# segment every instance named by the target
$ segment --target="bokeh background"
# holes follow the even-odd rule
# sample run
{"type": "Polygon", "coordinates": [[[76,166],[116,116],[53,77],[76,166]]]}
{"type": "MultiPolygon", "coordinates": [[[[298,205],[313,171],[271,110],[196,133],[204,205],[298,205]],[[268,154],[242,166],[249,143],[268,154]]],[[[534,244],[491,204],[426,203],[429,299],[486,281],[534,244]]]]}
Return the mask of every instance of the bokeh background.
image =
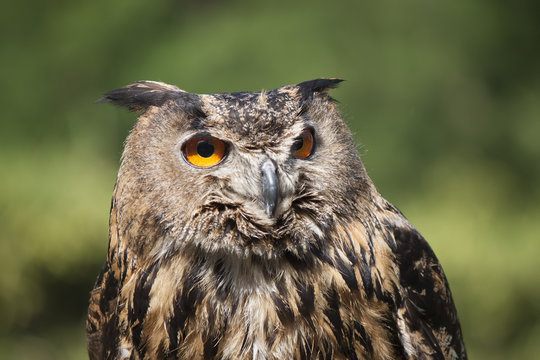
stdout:
{"type": "Polygon", "coordinates": [[[141,79],[166,81],[189,91],[202,93],[268,89],[319,77],[339,77],[348,80],[332,93],[352,130],[367,168],[382,194],[400,208],[428,239],[447,271],[471,359],[540,359],[540,206],[540,2],[523,0],[393,1],[260,1],[22,0],[3,4],[0,19],[2,52],[0,58],[0,359],[86,359],[84,321],[88,295],[106,255],[109,204],[124,139],[135,120],[135,115],[111,106],[92,104],[104,92],[141,79]]]}

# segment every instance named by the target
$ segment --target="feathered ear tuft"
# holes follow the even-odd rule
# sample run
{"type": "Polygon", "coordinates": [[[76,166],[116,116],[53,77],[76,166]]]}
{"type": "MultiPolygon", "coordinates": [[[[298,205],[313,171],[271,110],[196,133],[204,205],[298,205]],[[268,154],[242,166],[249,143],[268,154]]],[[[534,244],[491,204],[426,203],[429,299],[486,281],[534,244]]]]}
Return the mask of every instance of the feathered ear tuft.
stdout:
{"type": "Polygon", "coordinates": [[[115,105],[127,107],[129,110],[136,111],[142,111],[151,106],[161,106],[168,100],[173,100],[177,99],[186,92],[174,86],[159,82],[149,81],[139,81],[121,88],[107,92],[103,97],[96,101],[96,103],[109,102],[113,103],[115,105]]]}
{"type": "Polygon", "coordinates": [[[150,106],[161,106],[166,102],[170,100],[174,101],[179,107],[183,111],[190,116],[202,118],[206,116],[202,109],[200,98],[197,94],[193,94],[180,89],[175,86],[159,82],[151,81],[139,81],[122,88],[108,92],[95,103],[110,102],[115,105],[127,107],[130,111],[144,111],[150,106]]]}
{"type": "Polygon", "coordinates": [[[344,81],[343,79],[331,78],[326,79],[316,79],[308,81],[303,82],[296,85],[298,89],[298,93],[304,98],[306,99],[310,97],[315,93],[324,92],[336,88],[340,82],[344,81]]]}

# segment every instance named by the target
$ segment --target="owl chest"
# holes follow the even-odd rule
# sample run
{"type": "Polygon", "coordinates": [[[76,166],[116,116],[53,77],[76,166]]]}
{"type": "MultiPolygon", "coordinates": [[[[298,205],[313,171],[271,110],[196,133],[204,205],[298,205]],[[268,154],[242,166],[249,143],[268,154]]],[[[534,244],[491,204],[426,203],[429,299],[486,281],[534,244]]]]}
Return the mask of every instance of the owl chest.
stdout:
{"type": "MultiPolygon", "coordinates": [[[[263,282],[244,284],[238,279],[228,285],[224,282],[213,282],[199,277],[197,281],[169,294],[162,290],[153,292],[159,299],[151,299],[146,315],[142,321],[130,324],[131,330],[142,330],[137,334],[130,335],[141,358],[206,359],[350,359],[373,356],[372,336],[378,336],[384,341],[388,338],[379,315],[370,303],[371,310],[368,315],[363,314],[361,297],[338,285],[314,281],[285,279],[281,282],[263,282]],[[376,329],[375,333],[370,333],[370,329],[376,329]]],[[[131,309],[140,308],[139,299],[134,295],[131,309]]]]}

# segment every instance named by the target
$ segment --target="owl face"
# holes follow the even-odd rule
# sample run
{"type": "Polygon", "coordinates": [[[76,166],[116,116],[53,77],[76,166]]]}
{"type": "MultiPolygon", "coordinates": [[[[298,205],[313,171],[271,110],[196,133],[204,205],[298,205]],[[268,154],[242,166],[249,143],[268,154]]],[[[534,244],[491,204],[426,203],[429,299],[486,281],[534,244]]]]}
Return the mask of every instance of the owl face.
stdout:
{"type": "Polygon", "coordinates": [[[324,91],[335,84],[337,80],[328,80],[322,85],[317,80],[264,92],[200,95],[187,93],[180,90],[152,90],[147,94],[161,99],[147,108],[127,140],[119,176],[119,184],[126,187],[125,194],[139,194],[128,198],[119,197],[120,207],[138,218],[153,222],[165,240],[154,251],[190,245],[206,248],[209,252],[224,251],[271,256],[284,251],[298,253],[316,245],[317,241],[332,224],[352,213],[356,204],[353,200],[366,187],[365,174],[348,129],[340,117],[335,105],[324,91]]]}

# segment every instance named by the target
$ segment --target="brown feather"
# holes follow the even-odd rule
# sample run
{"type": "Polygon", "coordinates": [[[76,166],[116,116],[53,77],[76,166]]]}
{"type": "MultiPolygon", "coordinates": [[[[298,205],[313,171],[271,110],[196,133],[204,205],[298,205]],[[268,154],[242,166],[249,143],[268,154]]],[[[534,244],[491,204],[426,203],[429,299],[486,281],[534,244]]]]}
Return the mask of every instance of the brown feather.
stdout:
{"type": "MultiPolygon", "coordinates": [[[[154,84],[145,101],[155,101],[140,118],[126,143],[111,208],[109,252],[107,261],[91,295],[87,324],[89,356],[96,359],[466,359],[460,327],[445,275],[432,250],[402,214],[380,196],[366,174],[348,130],[324,89],[335,85],[338,80],[318,80],[267,92],[205,95],[189,94],[188,99],[197,99],[197,111],[186,111],[185,101],[160,101],[171,94],[188,94],[170,86],[154,84]],[[198,134],[220,138],[229,145],[227,159],[210,169],[197,169],[185,163],[180,154],[182,142],[198,134]],[[275,162],[279,184],[279,203],[274,214],[265,213],[259,189],[261,178],[259,165],[266,158],[275,162]],[[314,129],[317,148],[307,160],[291,159],[291,146],[306,126],[314,129]]],[[[118,103],[130,107],[134,100],[127,98],[118,103]]],[[[115,91],[116,96],[131,96],[129,91],[115,91]]],[[[136,101],[144,97],[138,89],[136,101]]]]}

